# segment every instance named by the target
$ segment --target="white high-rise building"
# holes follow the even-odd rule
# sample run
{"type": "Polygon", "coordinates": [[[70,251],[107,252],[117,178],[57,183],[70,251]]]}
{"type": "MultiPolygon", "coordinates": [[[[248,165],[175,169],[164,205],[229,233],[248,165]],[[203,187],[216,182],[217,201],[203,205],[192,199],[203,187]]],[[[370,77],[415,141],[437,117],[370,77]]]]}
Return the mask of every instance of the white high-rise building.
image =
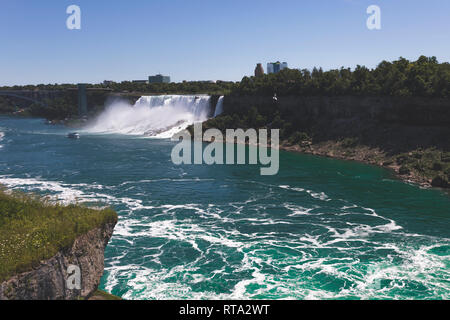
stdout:
{"type": "Polygon", "coordinates": [[[288,63],[286,62],[281,63],[281,62],[277,61],[279,62],[269,63],[267,65],[267,73],[269,74],[273,73],[277,73],[280,71],[288,68],[288,63]]]}

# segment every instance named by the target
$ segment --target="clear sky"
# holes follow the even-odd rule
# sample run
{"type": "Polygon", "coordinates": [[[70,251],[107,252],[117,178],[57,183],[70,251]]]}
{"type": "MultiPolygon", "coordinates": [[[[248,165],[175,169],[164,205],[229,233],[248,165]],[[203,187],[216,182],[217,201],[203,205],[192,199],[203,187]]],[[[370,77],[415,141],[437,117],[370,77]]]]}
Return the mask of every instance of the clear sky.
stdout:
{"type": "Polygon", "coordinates": [[[240,80],[243,76],[252,74],[256,64],[279,60],[288,62],[290,67],[309,68],[320,66],[325,69],[363,65],[373,67],[383,59],[390,60],[400,57],[415,59],[420,55],[435,56],[441,61],[450,61],[450,0],[252,0],[36,0],[0,0],[0,85],[51,83],[101,82],[106,79],[115,81],[144,79],[149,75],[160,73],[171,76],[173,81],[192,80],[240,80]],[[366,26],[367,7],[373,4],[380,6],[382,15],[382,30],[369,31],[366,26]],[[68,30],[66,8],[73,4],[80,6],[82,14],[81,30],[68,30]]]}

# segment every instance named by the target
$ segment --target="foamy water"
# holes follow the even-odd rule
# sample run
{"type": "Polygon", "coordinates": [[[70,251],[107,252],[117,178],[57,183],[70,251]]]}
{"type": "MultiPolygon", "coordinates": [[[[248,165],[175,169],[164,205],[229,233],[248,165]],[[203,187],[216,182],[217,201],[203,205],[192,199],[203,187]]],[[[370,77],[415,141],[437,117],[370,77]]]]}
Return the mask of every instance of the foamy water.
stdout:
{"type": "MultiPolygon", "coordinates": [[[[450,276],[448,268],[449,257],[432,254],[433,250],[444,249],[450,245],[450,239],[407,233],[394,220],[378,215],[375,210],[339,200],[342,206],[331,213],[325,208],[314,206],[307,208],[290,203],[278,204],[286,212],[280,216],[267,217],[268,204],[259,204],[258,197],[223,205],[195,203],[189,203],[178,205],[160,204],[129,197],[117,197],[114,186],[72,184],[34,179],[22,179],[0,176],[0,182],[10,188],[51,194],[52,199],[66,203],[90,203],[96,201],[109,205],[121,207],[121,218],[116,228],[110,248],[114,253],[107,256],[106,274],[104,281],[105,289],[112,292],[126,284],[128,289],[120,294],[127,299],[248,299],[264,297],[290,299],[322,299],[356,297],[364,299],[377,298],[402,298],[402,290],[411,290],[408,286],[423,286],[434,292],[436,298],[449,298],[449,286],[439,281],[450,276]],[[209,290],[197,291],[192,289],[192,285],[209,282],[211,278],[226,276],[232,268],[235,274],[246,274],[242,280],[236,281],[230,291],[219,293],[209,290]],[[164,267],[163,258],[170,243],[184,244],[194,252],[193,259],[176,266],[164,267]],[[256,228],[266,226],[270,230],[277,230],[277,226],[289,225],[293,227],[289,234],[265,233],[249,233],[226,227],[231,224],[252,226],[256,228]],[[372,262],[363,265],[355,257],[361,254],[362,245],[369,254],[385,251],[390,254],[383,254],[372,262]],[[329,281],[343,284],[338,290],[319,289],[321,281],[329,281]],[[202,270],[203,266],[212,262],[217,254],[224,260],[206,274],[202,270]],[[314,225],[308,232],[295,236],[295,226],[302,228],[303,223],[314,225]],[[157,245],[138,246],[146,239],[158,239],[157,245]],[[127,255],[135,249],[143,255],[128,260],[127,255]],[[258,216],[242,214],[242,210],[259,212],[258,216]],[[276,258],[269,251],[276,249],[280,253],[287,251],[276,258]],[[176,216],[181,212],[190,212],[184,220],[176,216]],[[419,239],[425,243],[417,246],[408,244],[419,239]],[[350,222],[354,219],[364,219],[365,223],[350,222]],[[321,255],[320,251],[334,253],[330,255],[321,255]],[[391,241],[381,241],[386,237],[391,241]],[[173,283],[172,279],[181,279],[173,283]]],[[[335,200],[313,191],[281,185],[281,192],[302,192],[316,201],[335,200]]],[[[158,183],[158,180],[126,181],[122,187],[126,187],[158,183]]],[[[196,182],[188,179],[170,179],[165,182],[196,182]]],[[[268,184],[266,188],[277,188],[268,184]]]]}
{"type": "Polygon", "coordinates": [[[139,135],[157,138],[170,138],[176,133],[185,129],[195,122],[201,122],[207,119],[211,111],[210,96],[166,95],[164,96],[143,96],[133,105],[123,102],[114,102],[90,125],[84,131],[94,133],[113,133],[133,135],[139,135]]]}
{"type": "Polygon", "coordinates": [[[2,143],[1,145],[3,139],[4,139],[5,134],[3,134],[5,133],[0,131],[0,149],[4,148],[3,147],[2,143]]]}

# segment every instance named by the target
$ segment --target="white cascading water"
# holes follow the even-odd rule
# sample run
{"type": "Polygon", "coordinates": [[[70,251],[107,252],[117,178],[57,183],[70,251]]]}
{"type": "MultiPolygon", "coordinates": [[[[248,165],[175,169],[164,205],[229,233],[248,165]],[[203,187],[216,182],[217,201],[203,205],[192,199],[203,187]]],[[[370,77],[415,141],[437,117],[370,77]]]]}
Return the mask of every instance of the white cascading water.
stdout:
{"type": "Polygon", "coordinates": [[[190,125],[196,122],[202,122],[207,120],[210,113],[210,96],[178,95],[165,95],[161,96],[143,96],[133,106],[125,102],[116,102],[107,107],[105,111],[96,119],[94,123],[86,128],[87,132],[100,133],[114,133],[134,135],[143,135],[156,138],[170,138],[176,133],[187,128],[190,125]]]}
{"type": "MultiPolygon", "coordinates": [[[[2,141],[4,137],[4,133],[2,132],[0,132],[0,143],[2,141]]],[[[2,147],[4,146],[0,145],[0,149],[4,148],[2,147]]]]}
{"type": "Polygon", "coordinates": [[[222,97],[219,97],[216,107],[214,117],[216,117],[222,114],[223,112],[223,106],[224,100],[224,96],[220,96],[222,97]]]}

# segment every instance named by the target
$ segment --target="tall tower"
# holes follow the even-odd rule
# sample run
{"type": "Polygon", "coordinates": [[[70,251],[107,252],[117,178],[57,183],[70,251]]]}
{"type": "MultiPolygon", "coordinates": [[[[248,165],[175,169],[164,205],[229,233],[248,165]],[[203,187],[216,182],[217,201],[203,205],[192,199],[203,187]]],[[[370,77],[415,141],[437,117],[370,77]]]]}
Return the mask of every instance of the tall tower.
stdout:
{"type": "Polygon", "coordinates": [[[255,77],[260,77],[264,75],[264,70],[261,63],[258,63],[255,69],[255,77]]]}

